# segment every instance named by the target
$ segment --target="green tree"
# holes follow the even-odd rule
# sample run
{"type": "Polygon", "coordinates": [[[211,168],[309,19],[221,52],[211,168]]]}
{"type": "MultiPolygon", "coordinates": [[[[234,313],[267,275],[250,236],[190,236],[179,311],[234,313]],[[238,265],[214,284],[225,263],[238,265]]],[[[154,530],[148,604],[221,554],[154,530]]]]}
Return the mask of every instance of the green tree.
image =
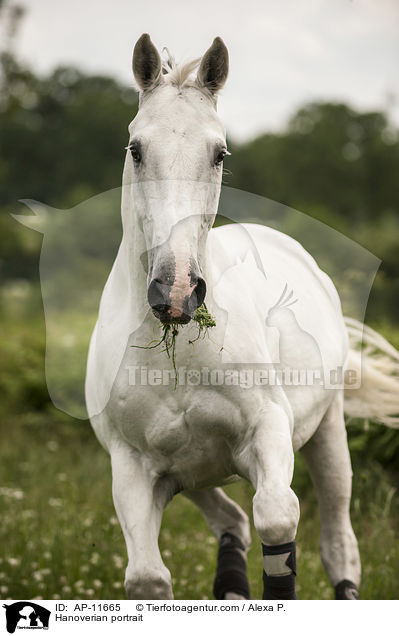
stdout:
{"type": "Polygon", "coordinates": [[[229,185],[251,191],[305,211],[322,218],[336,217],[336,224],[344,227],[356,221],[363,222],[372,221],[381,215],[390,214],[397,209],[399,198],[399,181],[397,177],[399,162],[399,139],[397,131],[390,125],[385,114],[376,112],[360,113],[342,103],[311,103],[301,108],[294,114],[285,130],[278,134],[266,134],[240,147],[236,147],[228,165],[232,172],[229,185]]]}

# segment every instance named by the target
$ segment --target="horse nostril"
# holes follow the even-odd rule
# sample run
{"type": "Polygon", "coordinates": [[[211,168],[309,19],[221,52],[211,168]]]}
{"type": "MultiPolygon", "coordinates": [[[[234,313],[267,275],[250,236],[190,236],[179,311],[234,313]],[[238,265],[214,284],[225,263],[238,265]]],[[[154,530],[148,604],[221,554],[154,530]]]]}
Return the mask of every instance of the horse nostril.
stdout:
{"type": "Polygon", "coordinates": [[[189,309],[190,313],[191,313],[200,307],[203,303],[205,298],[206,292],[206,284],[203,278],[198,278],[197,283],[190,297],[189,302],[189,309]]]}
{"type": "Polygon", "coordinates": [[[151,307],[159,309],[161,308],[164,310],[170,308],[170,286],[163,283],[158,279],[153,279],[149,285],[147,295],[148,301],[151,307]]]}

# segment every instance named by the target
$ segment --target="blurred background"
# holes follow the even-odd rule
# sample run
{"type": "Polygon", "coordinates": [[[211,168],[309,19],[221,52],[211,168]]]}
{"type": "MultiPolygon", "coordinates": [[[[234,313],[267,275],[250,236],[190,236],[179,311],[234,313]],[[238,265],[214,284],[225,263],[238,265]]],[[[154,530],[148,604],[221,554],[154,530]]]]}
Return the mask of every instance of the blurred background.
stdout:
{"type": "MultiPolygon", "coordinates": [[[[231,53],[231,74],[220,100],[219,112],[226,125],[231,156],[225,163],[224,185],[260,195],[300,211],[351,238],[382,260],[367,306],[366,321],[399,348],[399,94],[398,90],[399,8],[395,0],[351,0],[277,3],[249,0],[244,7],[225,2],[214,4],[206,0],[198,7],[172,0],[164,10],[157,2],[81,2],[56,3],[45,0],[0,0],[0,419],[2,442],[0,469],[0,505],[3,512],[0,560],[0,598],[123,598],[124,541],[112,507],[108,458],[95,440],[87,421],[75,420],[53,406],[46,385],[44,369],[45,327],[39,276],[39,259],[43,236],[16,222],[10,215],[25,213],[19,199],[35,199],[55,208],[68,209],[93,196],[120,186],[128,125],[138,110],[130,63],[133,44],[147,30],[160,50],[166,45],[179,62],[203,54],[216,34],[223,37],[231,53]]],[[[354,468],[353,523],[360,545],[364,572],[361,592],[362,598],[398,598],[397,562],[399,434],[370,422],[351,422],[348,432],[354,468]]],[[[167,509],[160,539],[165,564],[172,569],[176,598],[210,598],[217,547],[198,512],[179,497],[167,509]]],[[[298,537],[298,598],[332,598],[332,594],[317,553],[318,513],[308,476],[298,456],[294,484],[303,508],[298,537]]],[[[255,535],[249,558],[249,571],[254,597],[261,597],[260,545],[255,535]]],[[[100,251],[85,254],[94,275],[104,276],[115,253],[102,244],[100,251]]],[[[251,514],[251,488],[243,483],[226,489],[251,514]]],[[[102,236],[120,236],[119,217],[99,214],[102,236]]],[[[79,311],[63,315],[86,335],[79,311]]],[[[67,386],[69,367],[59,365],[59,372],[67,386]]],[[[348,280],[359,275],[353,264],[345,270],[348,280]]],[[[81,235],[91,231],[82,218],[81,235]]],[[[66,250],[71,238],[60,233],[66,250]]]]}

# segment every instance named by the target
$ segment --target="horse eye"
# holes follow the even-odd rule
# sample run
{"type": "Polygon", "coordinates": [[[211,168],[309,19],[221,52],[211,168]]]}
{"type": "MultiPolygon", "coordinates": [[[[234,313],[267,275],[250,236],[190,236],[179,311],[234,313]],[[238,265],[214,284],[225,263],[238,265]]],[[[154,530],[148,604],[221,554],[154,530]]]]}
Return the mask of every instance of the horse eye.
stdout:
{"type": "Polygon", "coordinates": [[[230,154],[226,149],[222,149],[217,152],[215,159],[215,165],[218,166],[222,163],[226,155],[230,154]]]}
{"type": "Polygon", "coordinates": [[[142,158],[141,155],[140,148],[135,144],[129,144],[129,146],[127,147],[130,151],[134,162],[136,163],[140,163],[142,158]]]}

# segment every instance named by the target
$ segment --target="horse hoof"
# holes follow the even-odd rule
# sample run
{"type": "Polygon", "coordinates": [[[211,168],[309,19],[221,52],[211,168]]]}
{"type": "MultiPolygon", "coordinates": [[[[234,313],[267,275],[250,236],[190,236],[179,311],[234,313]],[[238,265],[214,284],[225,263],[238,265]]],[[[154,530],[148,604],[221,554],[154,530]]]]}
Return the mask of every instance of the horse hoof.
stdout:
{"type": "Polygon", "coordinates": [[[335,600],[359,600],[359,592],[357,587],[354,583],[346,579],[339,582],[335,587],[335,600]]]}
{"type": "Polygon", "coordinates": [[[246,596],[244,596],[241,594],[234,592],[230,591],[232,592],[227,592],[225,593],[224,600],[246,600],[249,598],[246,596]]]}

